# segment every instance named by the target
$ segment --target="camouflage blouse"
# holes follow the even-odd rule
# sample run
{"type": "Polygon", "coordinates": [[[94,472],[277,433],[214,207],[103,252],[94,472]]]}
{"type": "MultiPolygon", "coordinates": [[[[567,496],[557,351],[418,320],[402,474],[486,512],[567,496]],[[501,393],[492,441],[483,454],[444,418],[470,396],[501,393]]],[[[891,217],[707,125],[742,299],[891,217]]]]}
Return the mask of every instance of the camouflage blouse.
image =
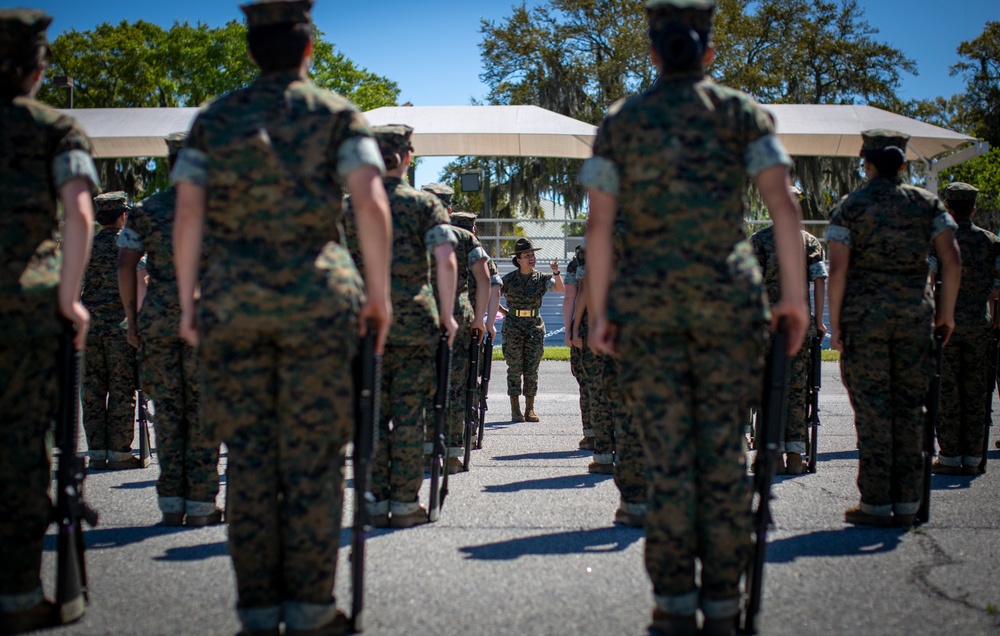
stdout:
{"type": "MultiPolygon", "coordinates": [[[[962,260],[961,283],[955,309],[956,332],[960,332],[963,326],[971,327],[989,323],[989,298],[994,288],[1000,283],[997,279],[1000,274],[1000,240],[995,234],[977,226],[970,219],[958,223],[955,237],[959,246],[962,260]]],[[[935,272],[939,271],[936,256],[931,258],[931,269],[935,272]]]]}
{"type": "MultiPolygon", "coordinates": [[[[773,225],[762,229],[752,235],[750,240],[759,265],[763,273],[765,288],[771,304],[777,303],[780,298],[780,270],[777,255],[777,248],[774,238],[773,225]]],[[[820,278],[828,278],[828,271],[823,256],[822,246],[818,239],[803,230],[802,235],[805,253],[807,289],[808,283],[820,278]]]]}
{"type": "Polygon", "coordinates": [[[118,251],[117,240],[118,232],[116,228],[109,226],[101,229],[94,237],[91,258],[84,275],[82,301],[91,314],[91,322],[90,331],[105,334],[120,330],[125,315],[118,289],[117,269],[118,251]]]}

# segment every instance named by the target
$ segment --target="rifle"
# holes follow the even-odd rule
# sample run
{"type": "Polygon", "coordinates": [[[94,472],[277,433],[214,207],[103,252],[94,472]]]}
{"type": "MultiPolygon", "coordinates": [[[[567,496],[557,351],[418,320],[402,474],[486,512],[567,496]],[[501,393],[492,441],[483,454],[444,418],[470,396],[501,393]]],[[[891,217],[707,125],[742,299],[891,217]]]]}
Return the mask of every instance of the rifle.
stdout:
{"type": "Polygon", "coordinates": [[[481,449],[484,433],[485,414],[488,409],[487,401],[489,384],[491,379],[493,348],[493,336],[487,331],[483,345],[483,356],[481,370],[479,414],[479,424],[476,445],[476,449],[481,449]]]}
{"type": "MultiPolygon", "coordinates": [[[[993,397],[996,384],[996,379],[998,368],[998,364],[1000,364],[1000,332],[993,328],[992,333],[992,347],[990,350],[990,365],[988,385],[989,389],[986,398],[987,402],[986,419],[984,433],[981,459],[978,469],[979,474],[985,474],[988,457],[990,432],[993,420],[992,411],[993,397]]],[[[994,307],[992,315],[996,315],[997,308],[994,300],[994,307]]]]}
{"type": "Polygon", "coordinates": [[[448,343],[448,332],[441,331],[436,356],[437,382],[433,405],[435,416],[435,420],[432,443],[430,493],[428,519],[433,522],[438,520],[445,498],[448,493],[448,481],[447,448],[445,440],[445,430],[448,402],[448,394],[450,389],[451,349],[448,343]]]}
{"type": "Polygon", "coordinates": [[[812,340],[811,361],[809,391],[809,415],[810,429],[809,450],[808,471],[816,474],[818,446],[818,428],[821,424],[819,414],[819,395],[821,387],[821,381],[822,371],[821,367],[822,359],[821,337],[817,335],[812,340]]]}
{"type": "Polygon", "coordinates": [[[933,460],[935,456],[935,428],[940,406],[941,380],[943,353],[943,335],[936,331],[934,335],[935,349],[935,368],[927,398],[923,456],[924,470],[921,502],[917,514],[917,520],[922,523],[926,523],[929,519],[933,460]]]}
{"type": "Polygon", "coordinates": [[[783,438],[787,407],[789,376],[789,358],[786,352],[788,339],[783,318],[779,324],[778,331],[773,334],[765,372],[766,383],[758,419],[757,442],[754,476],[754,487],[758,502],[753,517],[755,539],[745,581],[746,604],[741,619],[740,633],[752,635],[757,634],[757,618],[760,611],[763,589],[763,573],[766,560],[767,533],[772,520],[770,508],[771,488],[779,456],[778,447],[783,438]]]}
{"type": "Polygon", "coordinates": [[[150,463],[150,441],[147,410],[145,396],[142,388],[140,368],[141,362],[140,363],[141,355],[140,350],[136,349],[134,363],[134,372],[136,392],[137,416],[139,435],[139,454],[140,464],[142,468],[146,468],[150,463]]]}
{"type": "Polygon", "coordinates": [[[476,434],[478,426],[477,418],[478,414],[477,393],[479,387],[478,383],[479,375],[479,358],[481,354],[481,347],[479,341],[479,330],[473,330],[468,352],[470,367],[467,382],[465,417],[465,448],[463,462],[463,469],[467,472],[470,468],[471,452],[473,444],[473,439],[476,434]]]}
{"type": "Polygon", "coordinates": [[[353,448],[354,494],[354,514],[351,543],[352,608],[350,621],[351,633],[364,631],[363,612],[365,541],[371,529],[367,504],[375,501],[370,491],[372,457],[375,445],[375,431],[379,421],[381,366],[381,357],[375,353],[376,331],[371,328],[361,342],[360,352],[354,363],[355,387],[355,424],[353,448]]]}
{"type": "Polygon", "coordinates": [[[72,622],[82,617],[85,604],[89,601],[85,559],[85,544],[82,531],[82,520],[92,527],[98,524],[98,514],[83,501],[83,483],[86,472],[84,461],[77,453],[79,430],[79,405],[81,370],[81,353],[75,349],[73,341],[75,330],[71,322],[64,319],[59,348],[58,371],[60,385],[59,408],[56,426],[56,440],[59,450],[56,496],[53,512],[53,520],[58,526],[57,549],[56,605],[61,625],[72,622]]]}

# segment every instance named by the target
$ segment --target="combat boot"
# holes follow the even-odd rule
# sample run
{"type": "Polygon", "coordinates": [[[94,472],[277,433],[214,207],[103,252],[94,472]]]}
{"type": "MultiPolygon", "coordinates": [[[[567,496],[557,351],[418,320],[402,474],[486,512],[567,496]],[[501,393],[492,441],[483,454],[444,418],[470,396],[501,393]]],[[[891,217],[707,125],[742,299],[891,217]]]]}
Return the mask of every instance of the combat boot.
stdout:
{"type": "Polygon", "coordinates": [[[200,515],[193,515],[187,514],[185,518],[185,525],[188,527],[205,527],[213,525],[217,525],[221,523],[223,518],[223,511],[216,509],[208,514],[200,515]]]}
{"type": "Polygon", "coordinates": [[[791,475],[799,475],[803,474],[805,470],[805,466],[800,453],[790,452],[786,454],[786,474],[791,475]]]}
{"type": "Polygon", "coordinates": [[[595,438],[592,436],[584,436],[578,444],[579,450],[589,450],[593,451],[595,447],[595,438]]]}
{"type": "Polygon", "coordinates": [[[845,522],[856,525],[866,525],[878,527],[889,527],[893,525],[893,518],[891,514],[879,515],[864,512],[859,505],[845,511],[845,522]]]}
{"type": "Polygon", "coordinates": [[[518,395],[510,395],[511,409],[511,421],[516,422],[524,422],[525,419],[521,412],[518,395]]]}
{"type": "Polygon", "coordinates": [[[390,528],[404,529],[428,523],[429,519],[427,509],[418,502],[409,503],[392,501],[390,504],[391,512],[391,516],[389,522],[390,528]]]}
{"type": "Polygon", "coordinates": [[[288,628],[286,624],[285,636],[339,636],[351,633],[349,621],[344,613],[337,609],[336,616],[328,623],[319,627],[308,629],[302,629],[288,628]]]}
{"type": "Polygon", "coordinates": [[[729,618],[705,619],[701,632],[702,636],[733,636],[735,633],[736,622],[734,617],[727,617],[729,618]]]}
{"type": "Polygon", "coordinates": [[[653,621],[649,631],[652,636],[697,636],[698,632],[697,628],[697,624],[695,616],[675,616],[664,613],[658,609],[654,609],[653,616],[653,621]]]}
{"type": "Polygon", "coordinates": [[[534,411],[534,396],[526,396],[525,401],[525,412],[524,416],[526,421],[531,422],[538,422],[539,418],[534,411]]]}
{"type": "MultiPolygon", "coordinates": [[[[15,612],[0,612],[0,634],[19,634],[23,632],[32,631],[44,628],[56,626],[60,624],[58,609],[51,601],[44,600],[27,609],[15,612]]],[[[74,622],[78,616],[66,622],[74,622]]]]}

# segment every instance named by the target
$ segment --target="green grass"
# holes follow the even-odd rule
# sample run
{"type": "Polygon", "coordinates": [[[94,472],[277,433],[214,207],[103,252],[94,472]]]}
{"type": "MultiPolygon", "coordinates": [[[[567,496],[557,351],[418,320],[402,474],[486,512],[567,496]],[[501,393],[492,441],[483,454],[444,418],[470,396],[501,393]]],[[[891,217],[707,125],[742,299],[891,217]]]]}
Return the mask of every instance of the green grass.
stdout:
{"type": "MultiPolygon", "coordinates": [[[[545,347],[542,360],[551,361],[570,361],[570,348],[563,346],[552,346],[545,347]]],[[[495,346],[493,350],[493,360],[500,361],[504,359],[501,347],[495,346]]]]}
{"type": "Polygon", "coordinates": [[[840,352],[832,349],[827,350],[823,350],[821,356],[822,354],[822,361],[827,362],[840,362],[840,352]]]}
{"type": "Polygon", "coordinates": [[[986,607],[986,612],[991,615],[993,615],[997,614],[998,610],[997,605],[993,604],[988,604],[986,607]]]}

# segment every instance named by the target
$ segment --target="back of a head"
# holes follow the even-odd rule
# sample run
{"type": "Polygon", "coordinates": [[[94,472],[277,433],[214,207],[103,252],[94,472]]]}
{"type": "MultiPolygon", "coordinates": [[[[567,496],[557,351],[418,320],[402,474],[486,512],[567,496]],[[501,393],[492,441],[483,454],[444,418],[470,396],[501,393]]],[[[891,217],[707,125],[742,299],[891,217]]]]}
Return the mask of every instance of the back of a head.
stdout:
{"type": "Polygon", "coordinates": [[[908,135],[896,131],[879,129],[874,129],[861,132],[863,140],[861,156],[874,166],[880,177],[893,179],[898,173],[900,168],[905,162],[907,143],[909,139],[908,135]]]}
{"type": "Polygon", "coordinates": [[[954,182],[946,185],[941,193],[941,197],[945,203],[952,215],[961,220],[970,218],[975,210],[976,200],[979,190],[970,184],[962,182],[954,182]]]}
{"type": "Polygon", "coordinates": [[[696,72],[703,69],[704,54],[711,44],[712,20],[715,4],[710,0],[648,0],[645,4],[649,26],[649,35],[652,47],[657,53],[663,65],[663,71],[667,73],[696,72]]]}
{"type": "Polygon", "coordinates": [[[42,11],[31,9],[2,9],[0,13],[0,99],[9,101],[16,97],[27,94],[30,88],[27,84],[31,77],[41,66],[48,52],[46,31],[53,18],[42,11]]]}
{"type": "Polygon", "coordinates": [[[124,214],[130,209],[126,193],[122,191],[116,191],[98,195],[94,200],[95,219],[101,226],[111,226],[124,214]]]}
{"type": "Polygon", "coordinates": [[[401,124],[392,124],[372,128],[381,153],[386,169],[391,170],[398,168],[408,152],[412,150],[411,137],[414,128],[401,124]]]}
{"type": "Polygon", "coordinates": [[[248,49],[252,58],[263,72],[273,72],[297,70],[302,63],[306,49],[313,37],[313,29],[311,19],[312,0],[269,0],[240,6],[246,16],[248,49]]]}

